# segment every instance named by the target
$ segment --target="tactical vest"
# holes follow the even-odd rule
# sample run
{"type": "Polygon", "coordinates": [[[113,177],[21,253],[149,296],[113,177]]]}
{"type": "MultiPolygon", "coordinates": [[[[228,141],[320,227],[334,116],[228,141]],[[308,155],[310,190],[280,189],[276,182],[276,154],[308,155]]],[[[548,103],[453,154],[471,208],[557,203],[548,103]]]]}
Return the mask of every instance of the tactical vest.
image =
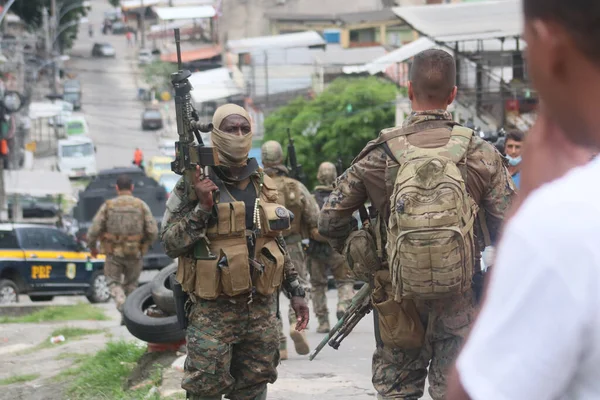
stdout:
{"type": "Polygon", "coordinates": [[[277,202],[277,188],[274,181],[262,173],[251,176],[251,182],[254,186],[259,200],[254,210],[256,214],[258,235],[246,229],[245,216],[245,205],[243,201],[238,201],[231,196],[224,185],[217,184],[220,188],[220,198],[214,209],[216,213],[216,223],[206,231],[210,252],[217,257],[213,260],[195,259],[191,257],[181,257],[176,279],[181,282],[184,290],[202,299],[213,300],[221,296],[231,297],[250,293],[255,289],[257,293],[267,296],[272,295],[282,283],[284,268],[284,250],[276,239],[281,233],[290,228],[290,213],[277,202]],[[253,254],[250,255],[249,240],[255,240],[253,254]]]}
{"type": "Polygon", "coordinates": [[[127,258],[137,258],[142,256],[143,249],[141,244],[144,234],[144,210],[143,205],[140,200],[132,196],[125,195],[106,201],[106,230],[101,239],[101,252],[108,255],[127,258]]]}
{"type": "Polygon", "coordinates": [[[326,186],[317,186],[315,187],[314,196],[316,201],[320,209],[324,208],[323,207],[333,190],[333,188],[326,186]]]}
{"type": "Polygon", "coordinates": [[[272,177],[272,179],[275,183],[279,196],[277,201],[293,213],[294,219],[291,224],[291,230],[282,233],[286,237],[293,235],[302,235],[302,212],[303,214],[302,191],[299,182],[291,178],[284,176],[277,175],[272,177]]]}

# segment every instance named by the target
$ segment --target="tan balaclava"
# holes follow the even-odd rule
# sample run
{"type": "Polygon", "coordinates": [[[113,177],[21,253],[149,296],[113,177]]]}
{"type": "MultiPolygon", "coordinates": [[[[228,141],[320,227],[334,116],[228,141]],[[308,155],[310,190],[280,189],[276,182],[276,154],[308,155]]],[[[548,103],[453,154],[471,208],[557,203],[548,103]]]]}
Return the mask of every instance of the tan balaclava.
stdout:
{"type": "Polygon", "coordinates": [[[252,131],[245,135],[240,136],[224,132],[219,129],[224,119],[231,115],[239,115],[251,122],[250,116],[243,107],[233,104],[226,104],[221,106],[216,110],[212,120],[213,127],[211,140],[217,150],[220,163],[226,167],[239,166],[243,166],[247,164],[248,155],[252,145],[252,131]]]}

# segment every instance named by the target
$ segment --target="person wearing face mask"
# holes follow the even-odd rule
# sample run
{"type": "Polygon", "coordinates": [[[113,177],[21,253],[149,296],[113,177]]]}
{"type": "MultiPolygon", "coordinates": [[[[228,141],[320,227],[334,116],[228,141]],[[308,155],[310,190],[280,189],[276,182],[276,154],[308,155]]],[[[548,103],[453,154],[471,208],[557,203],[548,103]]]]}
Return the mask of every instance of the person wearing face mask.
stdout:
{"type": "Polygon", "coordinates": [[[524,138],[524,135],[521,131],[513,130],[508,132],[506,137],[504,150],[506,159],[508,160],[508,170],[511,175],[517,190],[519,187],[522,156],[521,156],[524,138]]]}
{"type": "Polygon", "coordinates": [[[216,110],[212,122],[214,126],[211,138],[218,155],[219,165],[208,168],[207,175],[197,166],[193,187],[197,200],[191,201],[186,195],[186,181],[181,178],[168,200],[162,226],[161,236],[167,255],[178,260],[177,280],[190,297],[187,307],[189,324],[186,334],[187,352],[182,385],[191,400],[217,400],[225,396],[231,399],[265,400],[267,392],[266,384],[276,382],[279,359],[279,333],[276,315],[276,297],[280,287],[289,295],[296,318],[296,330],[305,330],[309,318],[305,295],[281,234],[292,225],[293,214],[277,202],[278,194],[276,184],[262,170],[255,159],[248,156],[252,143],[252,133],[249,115],[243,108],[232,104],[226,104],[216,110]],[[214,259],[202,259],[195,257],[200,239],[207,239],[208,247],[214,259]]]}

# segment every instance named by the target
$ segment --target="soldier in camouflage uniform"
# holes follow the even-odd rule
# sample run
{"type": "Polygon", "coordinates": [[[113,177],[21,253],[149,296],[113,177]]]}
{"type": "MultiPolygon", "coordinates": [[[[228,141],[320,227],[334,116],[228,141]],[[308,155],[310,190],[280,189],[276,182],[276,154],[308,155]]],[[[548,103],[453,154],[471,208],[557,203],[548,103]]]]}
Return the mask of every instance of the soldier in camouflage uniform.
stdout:
{"type": "MultiPolygon", "coordinates": [[[[342,251],[351,229],[352,213],[369,200],[379,213],[379,223],[387,223],[390,213],[390,198],[399,166],[397,162],[407,144],[423,148],[436,148],[448,143],[453,125],[452,116],[445,108],[456,98],[455,63],[451,55],[441,50],[428,50],[415,56],[409,88],[413,111],[400,127],[384,130],[376,140],[371,141],[340,178],[322,210],[319,220],[319,233],[328,238],[335,250],[342,251]]],[[[381,335],[376,335],[377,344],[372,363],[373,383],[380,399],[417,399],[422,397],[429,366],[430,395],[435,400],[443,400],[446,387],[446,373],[457,354],[474,319],[476,307],[471,289],[466,294],[439,300],[415,301],[419,316],[425,330],[424,343],[421,348],[399,348],[382,344],[381,335]]],[[[502,157],[492,145],[476,136],[472,136],[466,155],[466,180],[467,192],[482,209],[492,241],[498,236],[501,223],[514,195],[514,187],[502,157]]],[[[477,220],[477,242],[482,251],[481,221],[477,220]]],[[[377,243],[378,249],[386,242],[385,238],[377,243]]],[[[380,268],[387,269],[385,258],[380,268]]],[[[380,331],[382,324],[377,320],[380,331]]]]}
{"type": "Polygon", "coordinates": [[[267,384],[275,382],[279,360],[277,319],[276,314],[279,286],[291,297],[292,307],[297,317],[294,321],[295,329],[302,331],[308,323],[308,308],[292,262],[289,258],[281,232],[291,225],[289,212],[277,202],[278,195],[276,185],[260,168],[256,160],[247,158],[253,141],[249,115],[243,108],[231,103],[218,108],[213,117],[212,142],[218,154],[220,165],[208,168],[208,177],[198,166],[193,182],[188,184],[183,178],[179,180],[167,202],[161,236],[167,255],[179,259],[177,279],[191,298],[187,305],[189,322],[186,336],[188,352],[182,385],[192,400],[218,400],[223,396],[235,400],[266,400],[267,384]],[[208,259],[199,255],[209,249],[216,259],[208,259]]]}
{"type": "MultiPolygon", "coordinates": [[[[304,238],[309,238],[315,240],[326,241],[318,233],[317,223],[319,210],[316,202],[306,187],[300,182],[288,176],[289,172],[283,163],[283,151],[281,145],[275,141],[267,141],[261,146],[262,160],[265,167],[265,172],[276,182],[280,196],[278,202],[286,206],[295,216],[291,230],[283,234],[292,260],[298,273],[299,280],[307,292],[309,292],[309,280],[304,252],[301,243],[304,238]]],[[[300,355],[308,354],[310,350],[305,334],[297,332],[294,328],[292,313],[290,308],[289,316],[290,322],[290,335],[294,343],[296,351],[300,355]]],[[[284,325],[280,324],[280,348],[283,360],[287,358],[286,339],[282,329],[284,325]]]]}
{"type": "Polygon", "coordinates": [[[117,308],[121,313],[126,297],[138,286],[138,280],[142,270],[142,257],[157,238],[158,234],[158,227],[150,209],[146,203],[132,195],[134,186],[130,177],[123,175],[117,178],[116,187],[118,196],[105,202],[100,208],[94,218],[87,234],[89,244],[92,256],[96,257],[98,253],[96,242],[101,240],[101,252],[107,255],[103,271],[107,279],[111,294],[116,304],[117,308]]]}
{"type": "MultiPolygon", "coordinates": [[[[310,276],[310,281],[312,288],[311,292],[314,310],[319,322],[317,333],[328,333],[330,328],[326,294],[328,281],[327,276],[327,270],[329,266],[335,279],[338,293],[338,300],[336,313],[338,319],[342,317],[354,294],[353,289],[353,280],[344,257],[334,251],[328,243],[310,240],[307,255],[307,263],[310,276]]],[[[333,185],[337,176],[336,166],[330,162],[324,162],[319,166],[317,178],[320,184],[315,187],[314,196],[321,209],[334,189],[333,185]]]]}

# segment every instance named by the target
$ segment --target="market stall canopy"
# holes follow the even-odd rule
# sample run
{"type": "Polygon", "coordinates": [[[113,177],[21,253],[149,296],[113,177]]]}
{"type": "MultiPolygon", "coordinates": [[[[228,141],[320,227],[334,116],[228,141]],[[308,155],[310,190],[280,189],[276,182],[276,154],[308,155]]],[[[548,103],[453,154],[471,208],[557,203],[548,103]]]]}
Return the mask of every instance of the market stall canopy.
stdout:
{"type": "Polygon", "coordinates": [[[226,68],[215,69],[194,73],[188,78],[193,88],[191,94],[193,101],[197,104],[208,101],[212,101],[221,99],[225,99],[231,96],[244,94],[242,90],[232,79],[230,70],[226,68]]]}
{"type": "Polygon", "coordinates": [[[49,195],[72,195],[73,191],[70,181],[67,176],[59,172],[52,171],[38,170],[31,171],[27,170],[4,170],[4,178],[6,195],[27,195],[37,197],[49,195]]]}
{"type": "MultiPolygon", "coordinates": [[[[183,51],[181,54],[181,59],[183,63],[191,62],[193,61],[210,59],[217,56],[221,54],[221,46],[211,46],[188,51],[183,51]]],[[[173,53],[165,54],[161,55],[161,60],[165,62],[176,63],[178,60],[176,51],[173,53]]]]}
{"type": "Polygon", "coordinates": [[[191,6],[187,7],[154,7],[154,11],[160,20],[186,20],[207,18],[211,18],[215,16],[215,9],[211,6],[191,6]]]}
{"type": "Polygon", "coordinates": [[[39,102],[32,102],[29,106],[29,118],[33,119],[44,118],[50,118],[58,115],[62,113],[63,108],[61,103],[39,102]]]}
{"type": "Polygon", "coordinates": [[[143,7],[148,7],[157,5],[161,3],[161,0],[124,0],[126,1],[121,1],[120,6],[123,11],[132,10],[136,9],[141,8],[143,3],[143,7]]]}
{"type": "Polygon", "coordinates": [[[285,49],[289,48],[325,46],[326,42],[321,35],[315,31],[302,32],[268,36],[256,37],[227,41],[227,49],[232,52],[237,54],[244,53],[250,53],[254,51],[274,49],[285,49]]]}
{"type": "Polygon", "coordinates": [[[420,6],[402,7],[394,7],[393,10],[396,15],[421,34],[442,42],[449,42],[500,38],[520,36],[522,32],[522,24],[523,18],[521,1],[513,0],[498,0],[492,1],[469,3],[456,3],[420,6]]]}

